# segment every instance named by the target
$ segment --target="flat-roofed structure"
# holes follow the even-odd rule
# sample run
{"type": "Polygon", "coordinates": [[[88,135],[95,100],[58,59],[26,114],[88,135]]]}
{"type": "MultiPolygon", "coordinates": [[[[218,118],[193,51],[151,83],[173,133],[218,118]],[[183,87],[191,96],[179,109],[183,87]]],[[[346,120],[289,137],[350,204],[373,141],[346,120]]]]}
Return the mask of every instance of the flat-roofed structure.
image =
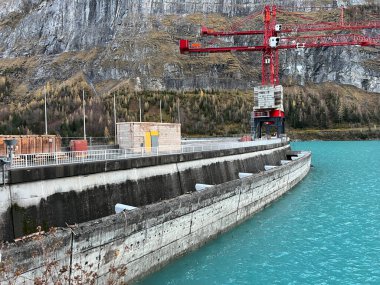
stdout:
{"type": "Polygon", "coordinates": [[[120,123],[117,123],[117,139],[120,149],[140,149],[144,146],[145,151],[149,152],[153,149],[162,148],[166,146],[177,147],[180,149],[181,145],[181,124],[173,123],[142,122],[124,122],[120,123]]]}

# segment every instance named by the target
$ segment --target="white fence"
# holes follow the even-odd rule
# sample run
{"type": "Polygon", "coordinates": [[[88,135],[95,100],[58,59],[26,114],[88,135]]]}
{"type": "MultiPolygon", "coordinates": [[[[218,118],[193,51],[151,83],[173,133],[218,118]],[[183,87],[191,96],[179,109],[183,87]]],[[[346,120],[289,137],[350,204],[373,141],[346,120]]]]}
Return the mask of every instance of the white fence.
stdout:
{"type": "Polygon", "coordinates": [[[201,143],[178,146],[162,146],[155,148],[147,149],[143,147],[131,149],[114,149],[92,150],[76,152],[72,151],[66,152],[27,154],[23,154],[15,155],[12,161],[7,164],[6,168],[10,169],[36,167],[54,165],[71,164],[97,161],[101,161],[125,159],[136,157],[157,156],[162,155],[188,153],[237,148],[278,143],[288,140],[285,137],[280,139],[261,140],[246,142],[230,142],[208,143],[205,141],[201,143]]]}

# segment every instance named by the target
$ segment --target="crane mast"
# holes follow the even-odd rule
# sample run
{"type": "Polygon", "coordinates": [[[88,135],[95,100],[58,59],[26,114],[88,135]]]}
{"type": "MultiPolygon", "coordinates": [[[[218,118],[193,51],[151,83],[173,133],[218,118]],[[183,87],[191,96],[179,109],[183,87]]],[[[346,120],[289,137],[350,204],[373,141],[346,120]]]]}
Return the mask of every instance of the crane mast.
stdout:
{"type": "Polygon", "coordinates": [[[275,5],[266,5],[262,13],[255,15],[256,16],[262,14],[263,18],[263,30],[231,31],[216,31],[203,26],[201,28],[201,36],[206,37],[224,37],[250,35],[254,36],[259,35],[263,36],[262,45],[250,46],[241,46],[213,47],[202,46],[199,42],[193,43],[185,39],[180,40],[179,45],[181,54],[213,53],[238,52],[262,52],[262,82],[261,86],[254,87],[254,98],[253,110],[251,116],[251,133],[253,138],[260,138],[264,125],[266,128],[267,135],[271,126],[276,127],[276,131],[278,138],[285,133],[285,117],[283,105],[283,88],[279,80],[279,50],[286,49],[296,49],[353,45],[358,46],[380,46],[380,37],[372,37],[356,34],[326,34],[315,35],[314,32],[337,31],[351,31],[367,29],[376,29],[380,28],[380,21],[372,21],[357,23],[345,23],[344,18],[344,9],[342,6],[339,22],[326,22],[307,24],[285,24],[277,23],[277,13],[280,11],[286,14],[286,11],[279,10],[275,5]],[[298,35],[301,33],[310,33],[305,35],[298,35]],[[280,36],[284,34],[288,34],[285,36],[280,36]]]}

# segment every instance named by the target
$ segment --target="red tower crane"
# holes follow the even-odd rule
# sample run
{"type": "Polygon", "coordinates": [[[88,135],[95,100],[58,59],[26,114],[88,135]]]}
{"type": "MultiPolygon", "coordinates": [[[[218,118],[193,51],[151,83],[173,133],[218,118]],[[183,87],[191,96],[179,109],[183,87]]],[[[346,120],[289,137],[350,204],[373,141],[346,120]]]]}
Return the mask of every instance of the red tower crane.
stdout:
{"type": "MultiPolygon", "coordinates": [[[[279,81],[279,50],[286,49],[315,48],[320,47],[343,46],[355,45],[356,46],[380,46],[380,37],[370,37],[358,34],[315,34],[316,32],[337,31],[351,31],[367,29],[375,29],[380,28],[380,21],[370,21],[358,23],[345,23],[344,18],[344,9],[342,6],[339,22],[326,22],[306,24],[285,24],[277,23],[277,12],[286,12],[274,6],[265,5],[263,13],[264,28],[260,30],[232,31],[216,31],[203,26],[201,28],[201,36],[206,37],[224,37],[248,35],[263,35],[262,45],[250,46],[243,46],[211,47],[203,46],[199,43],[190,43],[189,40],[181,39],[179,43],[181,54],[213,53],[238,52],[262,52],[262,86],[254,87],[254,104],[251,123],[252,125],[252,136],[260,138],[263,125],[269,126],[274,125],[277,129],[277,137],[285,133],[285,118],[283,106],[283,89],[279,81]]],[[[300,18],[308,18],[299,15],[300,18]]]]}

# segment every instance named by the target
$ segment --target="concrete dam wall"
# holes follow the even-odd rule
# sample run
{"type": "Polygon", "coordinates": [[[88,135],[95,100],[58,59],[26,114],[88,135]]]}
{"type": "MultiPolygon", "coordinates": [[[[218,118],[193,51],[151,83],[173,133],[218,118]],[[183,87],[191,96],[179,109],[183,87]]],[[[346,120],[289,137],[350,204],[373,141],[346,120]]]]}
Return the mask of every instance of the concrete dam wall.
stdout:
{"type": "Polygon", "coordinates": [[[246,172],[257,173],[263,170],[266,164],[279,165],[281,160],[286,158],[286,154],[291,149],[286,142],[274,144],[234,149],[184,154],[179,154],[87,163],[12,170],[9,174],[9,184],[0,187],[0,240],[11,240],[35,232],[38,225],[47,230],[51,227],[71,225],[104,217],[113,214],[115,204],[122,203],[138,207],[173,198],[186,193],[193,192],[195,183],[202,183],[215,185],[230,181],[238,178],[238,172],[246,172]]]}
{"type": "MultiPolygon", "coordinates": [[[[1,250],[3,265],[3,271],[8,273],[7,278],[11,281],[13,272],[21,268],[17,282],[29,281],[48,274],[50,279],[62,281],[84,278],[84,271],[92,273],[100,285],[110,281],[123,279],[128,282],[160,268],[173,259],[197,247],[248,218],[297,184],[310,170],[311,153],[304,153],[304,155],[284,165],[241,179],[236,179],[213,186],[201,192],[188,193],[136,209],[128,212],[124,212],[63,229],[57,229],[46,234],[41,233],[17,243],[3,246],[1,250]]],[[[275,153],[289,148],[283,146],[268,152],[275,153]]],[[[7,280],[4,274],[0,273],[0,280],[7,280]]]]}

